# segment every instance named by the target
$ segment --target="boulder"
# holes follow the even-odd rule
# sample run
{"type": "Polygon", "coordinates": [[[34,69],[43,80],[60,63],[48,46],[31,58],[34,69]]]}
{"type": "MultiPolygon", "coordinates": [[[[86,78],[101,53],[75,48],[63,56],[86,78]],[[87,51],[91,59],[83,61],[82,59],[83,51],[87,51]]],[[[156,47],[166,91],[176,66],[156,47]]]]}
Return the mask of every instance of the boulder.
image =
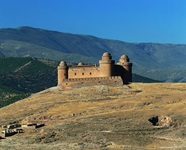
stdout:
{"type": "Polygon", "coordinates": [[[172,125],[172,119],[170,117],[166,116],[155,116],[151,117],[147,120],[152,123],[153,126],[164,127],[168,127],[172,125]]]}

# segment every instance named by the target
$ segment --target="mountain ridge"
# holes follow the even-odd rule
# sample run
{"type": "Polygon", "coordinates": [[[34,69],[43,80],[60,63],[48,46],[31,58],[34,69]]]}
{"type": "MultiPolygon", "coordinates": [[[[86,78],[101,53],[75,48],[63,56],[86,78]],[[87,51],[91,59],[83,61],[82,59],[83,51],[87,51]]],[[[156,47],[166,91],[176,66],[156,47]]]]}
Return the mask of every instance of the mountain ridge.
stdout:
{"type": "Polygon", "coordinates": [[[103,53],[107,51],[111,53],[113,57],[113,59],[117,61],[121,55],[126,54],[130,57],[131,61],[134,65],[133,66],[133,72],[137,74],[157,80],[163,81],[174,82],[185,82],[186,70],[186,44],[176,44],[144,43],[129,43],[117,40],[105,39],[89,35],[74,34],[70,33],[65,33],[29,27],[20,27],[15,29],[11,28],[5,29],[0,29],[0,55],[7,57],[11,56],[18,57],[24,57],[28,56],[32,57],[49,59],[61,61],[60,60],[75,62],[83,61],[86,63],[98,63],[103,53]],[[179,76],[175,74],[171,76],[169,75],[175,72],[174,71],[179,72],[179,76]],[[168,69],[167,73],[164,72],[164,69],[168,69]],[[155,69],[158,75],[154,74],[155,69]],[[181,67],[181,74],[180,69],[176,69],[181,67]]]}

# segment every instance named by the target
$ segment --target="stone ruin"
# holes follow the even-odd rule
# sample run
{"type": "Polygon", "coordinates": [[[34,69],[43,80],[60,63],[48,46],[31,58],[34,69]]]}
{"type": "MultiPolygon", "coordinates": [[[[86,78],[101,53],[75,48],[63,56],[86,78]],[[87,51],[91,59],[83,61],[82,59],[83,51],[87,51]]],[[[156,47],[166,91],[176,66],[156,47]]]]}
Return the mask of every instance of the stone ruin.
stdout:
{"type": "Polygon", "coordinates": [[[18,133],[22,133],[25,131],[22,129],[34,129],[39,128],[45,126],[45,124],[39,124],[33,123],[23,124],[23,125],[16,123],[12,123],[14,124],[2,125],[2,129],[3,129],[0,134],[0,137],[3,138],[14,135],[18,133]]]}

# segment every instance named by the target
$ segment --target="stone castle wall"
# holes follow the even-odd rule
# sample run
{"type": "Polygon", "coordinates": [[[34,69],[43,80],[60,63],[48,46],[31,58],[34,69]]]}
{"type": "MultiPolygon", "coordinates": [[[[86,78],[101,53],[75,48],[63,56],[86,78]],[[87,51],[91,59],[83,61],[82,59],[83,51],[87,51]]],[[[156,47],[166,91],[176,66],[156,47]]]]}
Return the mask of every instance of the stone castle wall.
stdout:
{"type": "Polygon", "coordinates": [[[109,85],[115,85],[113,86],[126,84],[132,81],[132,63],[129,62],[129,59],[127,55],[122,55],[120,59],[116,65],[115,62],[112,58],[111,54],[107,52],[106,52],[102,55],[102,59],[99,62],[99,66],[93,65],[85,65],[82,63],[80,63],[76,66],[68,67],[68,65],[63,61],[59,64],[58,69],[58,87],[62,87],[62,89],[64,89],[85,85],[92,85],[96,84],[109,85]]]}
{"type": "Polygon", "coordinates": [[[74,78],[88,78],[95,77],[99,77],[99,73],[100,73],[99,67],[95,66],[90,66],[86,65],[88,66],[81,66],[73,67],[69,68],[68,73],[68,77],[69,79],[74,78]]]}
{"type": "Polygon", "coordinates": [[[62,89],[70,89],[76,87],[91,85],[106,85],[121,86],[123,85],[123,81],[121,77],[119,76],[113,76],[111,77],[101,77],[85,78],[78,78],[64,79],[62,85],[61,84],[62,89]]]}

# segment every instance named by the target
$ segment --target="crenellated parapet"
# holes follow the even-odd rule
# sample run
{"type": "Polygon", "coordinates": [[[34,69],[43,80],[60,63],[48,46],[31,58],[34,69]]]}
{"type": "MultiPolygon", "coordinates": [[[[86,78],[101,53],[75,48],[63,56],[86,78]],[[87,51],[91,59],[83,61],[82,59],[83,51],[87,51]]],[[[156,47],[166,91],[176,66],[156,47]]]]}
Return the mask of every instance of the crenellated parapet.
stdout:
{"type": "Polygon", "coordinates": [[[113,76],[111,77],[100,77],[86,78],[77,78],[63,79],[63,81],[72,82],[73,82],[76,81],[74,82],[81,81],[93,81],[106,80],[114,80],[121,79],[121,77],[119,76],[113,76]]]}
{"type": "Polygon", "coordinates": [[[119,76],[113,76],[111,77],[101,77],[85,78],[80,78],[72,79],[74,78],[68,79],[64,79],[61,86],[64,89],[70,89],[74,87],[84,86],[87,85],[85,86],[90,85],[106,85],[117,86],[121,86],[123,85],[123,81],[121,77],[119,76]]]}

